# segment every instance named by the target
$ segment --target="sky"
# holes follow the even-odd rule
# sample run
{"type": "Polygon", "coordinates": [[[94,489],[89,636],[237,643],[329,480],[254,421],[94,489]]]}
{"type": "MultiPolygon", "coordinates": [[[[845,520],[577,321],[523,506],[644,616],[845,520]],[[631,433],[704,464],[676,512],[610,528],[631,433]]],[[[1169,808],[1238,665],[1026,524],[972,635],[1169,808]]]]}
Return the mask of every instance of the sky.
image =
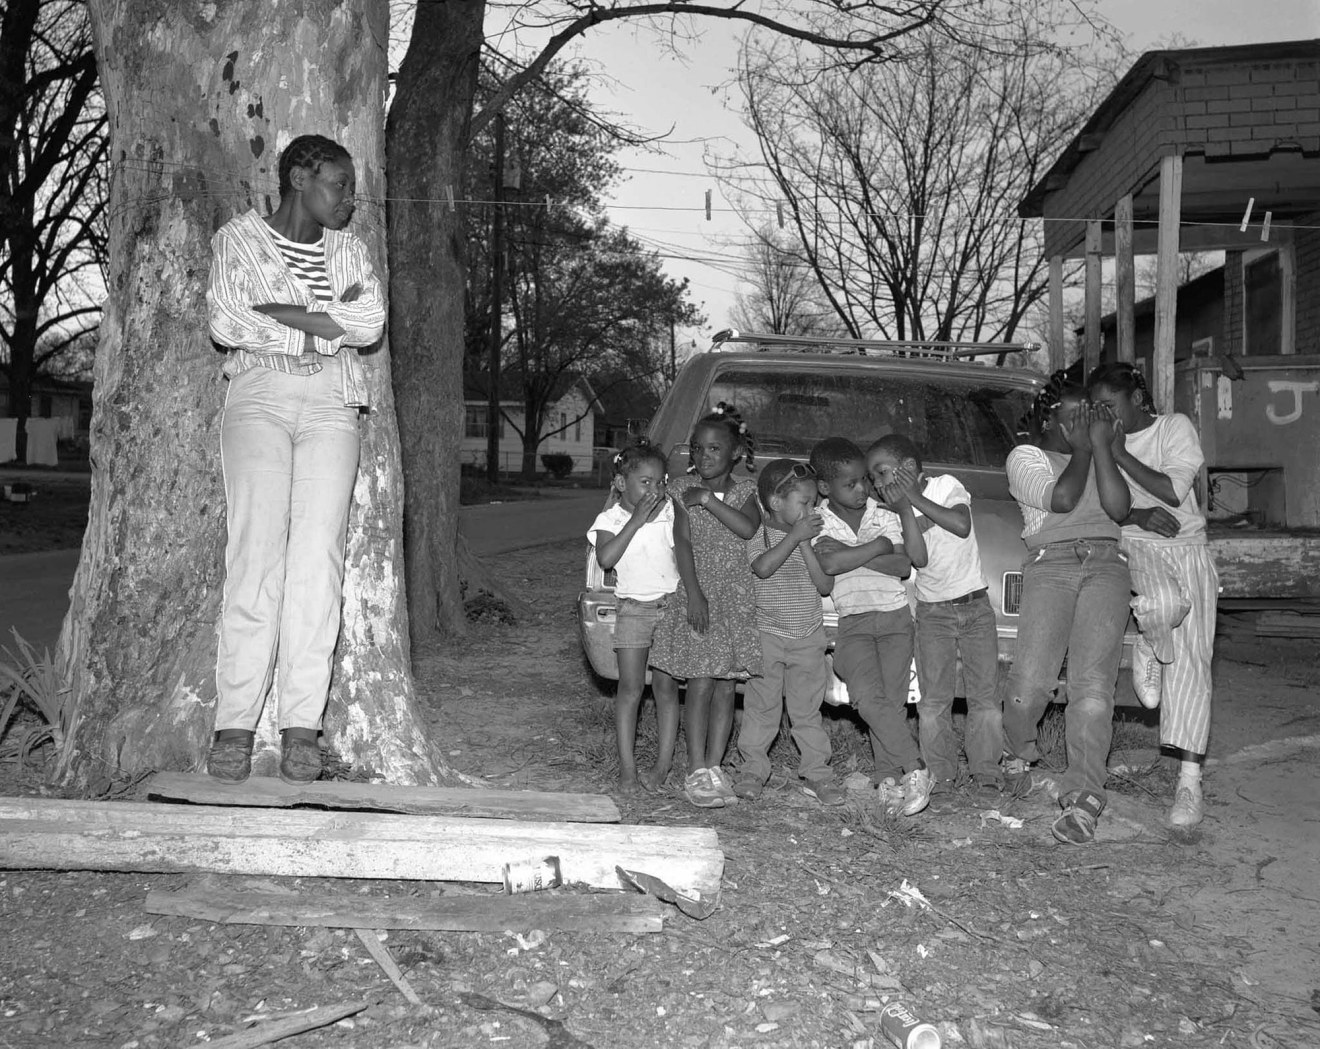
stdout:
{"type": "MultiPolygon", "coordinates": [[[[708,19],[699,38],[681,42],[682,57],[659,48],[654,37],[625,24],[591,30],[574,52],[600,74],[602,81],[594,96],[598,107],[634,127],[666,140],[644,150],[628,149],[617,155],[628,177],[607,196],[609,217],[617,225],[627,226],[638,239],[661,254],[666,272],[675,278],[686,278],[709,320],[705,328],[680,333],[680,346],[704,350],[712,333],[727,326],[738,289],[745,227],[723,196],[709,162],[740,147],[744,154],[754,153],[754,141],[728,103],[736,100],[736,91],[729,89],[737,53],[736,31],[730,23],[708,19]],[[712,192],[711,220],[706,220],[705,191],[712,192]]],[[[1175,33],[1202,46],[1320,38],[1320,0],[1100,0],[1100,11],[1125,37],[1130,50],[1137,53],[1159,46],[1175,33]]]]}

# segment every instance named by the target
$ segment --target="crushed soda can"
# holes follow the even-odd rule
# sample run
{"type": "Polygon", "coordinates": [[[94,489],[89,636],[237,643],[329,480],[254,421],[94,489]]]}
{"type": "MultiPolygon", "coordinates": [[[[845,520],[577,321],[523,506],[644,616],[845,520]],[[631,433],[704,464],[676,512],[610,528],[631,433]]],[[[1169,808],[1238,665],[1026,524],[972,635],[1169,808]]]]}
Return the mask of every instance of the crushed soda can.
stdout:
{"type": "Polygon", "coordinates": [[[538,859],[506,863],[502,869],[503,884],[506,893],[510,894],[537,891],[562,886],[562,877],[559,856],[548,856],[538,859]]]}
{"type": "Polygon", "coordinates": [[[921,1021],[904,1004],[895,1002],[886,1005],[880,1012],[880,1022],[882,1031],[900,1049],[941,1049],[942,1039],[937,1029],[931,1024],[921,1021]]]}

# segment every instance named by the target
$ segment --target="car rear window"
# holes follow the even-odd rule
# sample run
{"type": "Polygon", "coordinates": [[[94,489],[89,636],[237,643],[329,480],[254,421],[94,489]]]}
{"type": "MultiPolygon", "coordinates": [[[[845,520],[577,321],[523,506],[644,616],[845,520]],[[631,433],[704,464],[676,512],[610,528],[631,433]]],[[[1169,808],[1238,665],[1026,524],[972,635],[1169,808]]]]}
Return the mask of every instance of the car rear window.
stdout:
{"type": "Polygon", "coordinates": [[[977,377],[882,374],[877,371],[812,371],[731,369],[717,374],[709,390],[707,411],[722,401],[736,406],[754,437],[758,460],[781,456],[806,457],[817,442],[829,436],[846,436],[864,449],[877,438],[896,431],[908,435],[922,448],[925,462],[1001,469],[1010,450],[1015,446],[1018,420],[1027,412],[1034,390],[993,385],[977,377]]]}

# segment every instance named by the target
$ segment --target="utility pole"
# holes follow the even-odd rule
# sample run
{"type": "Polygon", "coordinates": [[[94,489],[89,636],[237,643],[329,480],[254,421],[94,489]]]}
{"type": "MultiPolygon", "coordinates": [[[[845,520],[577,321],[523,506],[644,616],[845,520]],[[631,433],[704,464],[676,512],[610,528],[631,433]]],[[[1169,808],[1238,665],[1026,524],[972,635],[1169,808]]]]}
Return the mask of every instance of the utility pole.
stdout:
{"type": "Polygon", "coordinates": [[[491,310],[488,362],[489,395],[487,410],[487,480],[493,484],[498,483],[500,462],[500,361],[502,345],[502,319],[504,227],[503,201],[505,133],[505,121],[503,112],[497,112],[495,119],[495,141],[492,239],[491,310]]]}
{"type": "Polygon", "coordinates": [[[670,370],[669,377],[671,388],[676,377],[677,368],[676,361],[676,326],[674,320],[671,318],[670,329],[670,370]]]}

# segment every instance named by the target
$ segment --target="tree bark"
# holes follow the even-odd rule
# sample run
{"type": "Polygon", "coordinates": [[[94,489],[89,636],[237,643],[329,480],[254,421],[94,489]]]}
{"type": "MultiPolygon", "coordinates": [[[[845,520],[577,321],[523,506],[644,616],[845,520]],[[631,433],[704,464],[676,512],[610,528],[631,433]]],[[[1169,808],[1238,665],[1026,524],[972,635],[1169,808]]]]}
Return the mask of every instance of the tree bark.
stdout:
{"type": "MultiPolygon", "coordinates": [[[[215,696],[214,667],[225,536],[219,429],[225,394],[220,358],[207,333],[204,304],[212,235],[223,222],[251,206],[270,211],[278,202],[277,160],[280,149],[300,133],[326,133],[348,147],[357,164],[359,204],[354,226],[385,276],[382,159],[388,21],[386,0],[317,0],[273,5],[227,0],[200,7],[118,0],[90,0],[99,68],[110,121],[112,171],[109,293],[96,360],[91,446],[92,506],[58,654],[78,719],[59,772],[72,783],[148,769],[198,769],[210,740],[215,696]]],[[[345,759],[402,783],[433,783],[447,771],[425,733],[410,675],[406,617],[400,582],[402,477],[387,348],[383,343],[365,356],[374,408],[363,421],[361,461],[349,530],[342,624],[325,724],[329,744],[345,759]]],[[[273,695],[258,734],[273,740],[273,695]]]]}
{"type": "Polygon", "coordinates": [[[475,97],[485,0],[451,0],[443,3],[418,3],[408,50],[400,66],[386,131],[389,178],[388,238],[393,272],[390,285],[390,331],[395,354],[395,391],[407,487],[405,495],[405,545],[409,615],[414,643],[441,633],[462,633],[465,627],[456,543],[459,505],[459,455],[464,423],[463,383],[465,262],[464,202],[448,203],[461,195],[468,130],[475,97]]]}

